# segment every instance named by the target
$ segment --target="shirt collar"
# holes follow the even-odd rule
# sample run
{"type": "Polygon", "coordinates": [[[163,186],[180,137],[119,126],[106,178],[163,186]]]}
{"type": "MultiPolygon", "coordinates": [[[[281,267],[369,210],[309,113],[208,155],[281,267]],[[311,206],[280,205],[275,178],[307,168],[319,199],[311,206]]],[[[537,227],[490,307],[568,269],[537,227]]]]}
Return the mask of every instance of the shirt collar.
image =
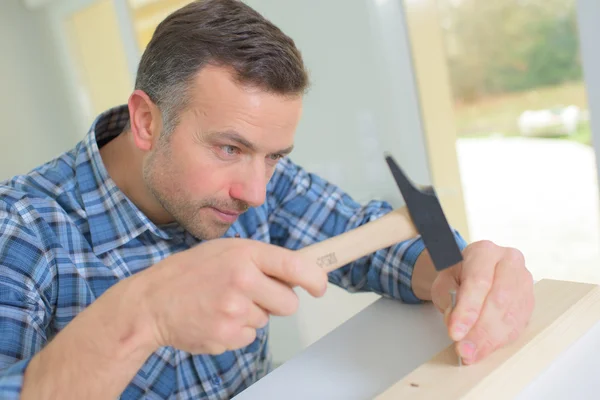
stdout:
{"type": "Polygon", "coordinates": [[[93,123],[88,133],[79,146],[76,158],[76,169],[77,181],[82,198],[89,226],[92,246],[96,254],[103,253],[123,245],[148,230],[163,239],[170,239],[174,232],[159,228],[145,216],[117,186],[108,173],[99,152],[100,148],[121,133],[129,120],[128,108],[125,104],[111,109],[99,115],[93,123]]]}

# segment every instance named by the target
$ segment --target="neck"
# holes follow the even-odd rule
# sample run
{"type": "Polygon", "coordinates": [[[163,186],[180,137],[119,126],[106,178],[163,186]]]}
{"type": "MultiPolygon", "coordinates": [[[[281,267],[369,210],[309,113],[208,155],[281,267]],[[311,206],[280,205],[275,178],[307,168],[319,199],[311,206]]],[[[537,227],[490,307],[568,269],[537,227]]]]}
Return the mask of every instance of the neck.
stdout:
{"type": "Polygon", "coordinates": [[[100,149],[100,154],[108,174],[118,187],[150,220],[156,224],[163,224],[172,222],[172,218],[156,200],[144,183],[143,176],[143,154],[134,144],[131,132],[126,131],[116,137],[100,149]]]}

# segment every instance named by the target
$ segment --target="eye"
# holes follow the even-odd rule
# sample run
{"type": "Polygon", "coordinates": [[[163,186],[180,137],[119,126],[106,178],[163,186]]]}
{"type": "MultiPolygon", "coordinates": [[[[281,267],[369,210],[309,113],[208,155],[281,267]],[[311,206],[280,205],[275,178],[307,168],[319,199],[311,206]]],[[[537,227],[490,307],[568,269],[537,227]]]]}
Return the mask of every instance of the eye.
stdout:
{"type": "Polygon", "coordinates": [[[239,153],[239,149],[237,147],[229,145],[222,145],[224,146],[220,146],[221,150],[227,155],[235,155],[239,153]]]}
{"type": "Polygon", "coordinates": [[[283,156],[282,154],[272,154],[268,156],[271,161],[277,161],[284,157],[283,156]]]}

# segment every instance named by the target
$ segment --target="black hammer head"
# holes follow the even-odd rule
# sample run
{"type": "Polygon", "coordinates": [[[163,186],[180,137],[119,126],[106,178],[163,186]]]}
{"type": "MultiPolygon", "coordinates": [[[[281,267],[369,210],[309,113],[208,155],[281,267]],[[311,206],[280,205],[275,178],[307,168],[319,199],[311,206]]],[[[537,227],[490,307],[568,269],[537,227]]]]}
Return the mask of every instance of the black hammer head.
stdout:
{"type": "Polygon", "coordinates": [[[414,186],[390,155],[386,155],[385,158],[388,165],[404,199],[413,223],[420,234],[425,245],[429,252],[436,270],[440,271],[454,265],[463,260],[461,252],[434,190],[430,185],[420,189],[414,186]]]}

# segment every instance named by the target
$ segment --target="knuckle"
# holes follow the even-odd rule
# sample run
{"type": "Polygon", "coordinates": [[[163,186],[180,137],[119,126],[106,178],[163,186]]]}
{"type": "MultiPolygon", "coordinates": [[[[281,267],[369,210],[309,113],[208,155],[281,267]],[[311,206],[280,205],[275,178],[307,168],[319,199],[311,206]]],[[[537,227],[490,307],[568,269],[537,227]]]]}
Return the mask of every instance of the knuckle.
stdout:
{"type": "Polygon", "coordinates": [[[473,331],[474,337],[475,340],[480,341],[485,340],[485,339],[490,337],[488,327],[480,323],[479,323],[474,327],[473,331]]]}
{"type": "Polygon", "coordinates": [[[246,259],[252,256],[253,252],[253,247],[251,241],[241,240],[237,240],[234,246],[231,247],[231,256],[235,258],[239,258],[246,259]]]}
{"type": "Polygon", "coordinates": [[[506,307],[508,303],[511,298],[511,291],[504,287],[500,287],[495,290],[491,296],[491,301],[494,306],[501,309],[506,307]]]}
{"type": "Polygon", "coordinates": [[[497,249],[499,247],[495,243],[490,240],[481,240],[473,244],[473,248],[475,248],[479,251],[493,251],[497,249]]]}
{"type": "Polygon", "coordinates": [[[494,277],[481,274],[478,274],[477,276],[472,279],[471,283],[474,289],[479,293],[487,293],[491,287],[493,282],[493,278],[494,277]]]}
{"type": "Polygon", "coordinates": [[[469,307],[465,312],[464,314],[460,316],[460,321],[462,322],[468,326],[473,326],[477,321],[480,315],[480,313],[477,309],[473,307],[469,307]]]}
{"type": "Polygon", "coordinates": [[[495,348],[498,344],[498,340],[491,334],[491,330],[486,327],[482,326],[475,327],[474,337],[474,341],[477,345],[478,353],[482,353],[490,350],[495,348]]]}
{"type": "Polygon", "coordinates": [[[521,321],[519,310],[515,307],[513,307],[504,315],[503,321],[507,328],[508,332],[505,338],[505,343],[509,343],[513,342],[518,339],[521,333],[522,329],[524,325],[521,321]]]}
{"type": "Polygon", "coordinates": [[[487,343],[480,344],[482,345],[478,347],[475,355],[475,359],[478,360],[482,360],[484,359],[498,347],[494,346],[490,343],[485,342],[487,343]]]}
{"type": "Polygon", "coordinates": [[[249,290],[256,284],[256,280],[255,276],[252,272],[252,269],[248,268],[238,268],[235,272],[233,276],[233,286],[243,291],[249,290]]]}
{"type": "Polygon", "coordinates": [[[214,327],[215,338],[217,343],[222,344],[230,342],[232,338],[235,334],[235,328],[234,324],[225,320],[222,320],[214,324],[216,325],[214,327]]]}
{"type": "Polygon", "coordinates": [[[463,253],[464,263],[469,264],[471,260],[481,256],[481,254],[493,255],[497,255],[501,247],[496,244],[490,240],[481,240],[472,243],[466,247],[463,253]]]}
{"type": "Polygon", "coordinates": [[[517,266],[515,267],[524,266],[525,264],[525,258],[522,252],[517,249],[513,248],[506,248],[506,257],[512,266],[517,266]]]}
{"type": "Polygon", "coordinates": [[[227,317],[234,318],[238,318],[246,314],[249,307],[247,301],[242,297],[232,293],[224,296],[224,299],[222,300],[221,307],[223,312],[227,317]]]}

